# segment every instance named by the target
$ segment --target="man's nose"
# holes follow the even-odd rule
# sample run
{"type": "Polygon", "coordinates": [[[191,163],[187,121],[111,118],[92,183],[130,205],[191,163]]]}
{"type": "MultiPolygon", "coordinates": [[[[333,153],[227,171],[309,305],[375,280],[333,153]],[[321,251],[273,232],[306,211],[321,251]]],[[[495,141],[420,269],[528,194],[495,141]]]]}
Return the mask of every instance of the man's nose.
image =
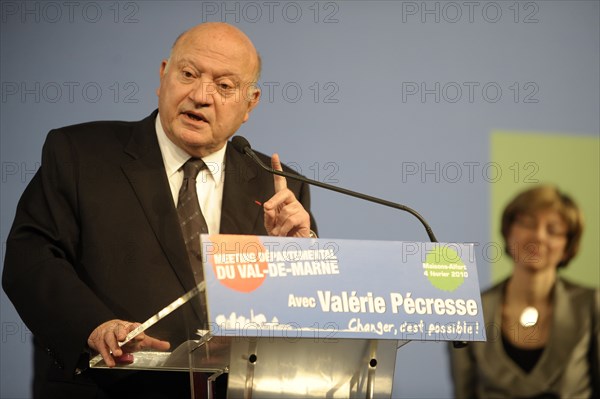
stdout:
{"type": "Polygon", "coordinates": [[[212,104],[214,100],[214,96],[217,92],[216,86],[213,82],[202,79],[200,79],[191,89],[188,96],[195,104],[200,105],[208,105],[212,104]]]}

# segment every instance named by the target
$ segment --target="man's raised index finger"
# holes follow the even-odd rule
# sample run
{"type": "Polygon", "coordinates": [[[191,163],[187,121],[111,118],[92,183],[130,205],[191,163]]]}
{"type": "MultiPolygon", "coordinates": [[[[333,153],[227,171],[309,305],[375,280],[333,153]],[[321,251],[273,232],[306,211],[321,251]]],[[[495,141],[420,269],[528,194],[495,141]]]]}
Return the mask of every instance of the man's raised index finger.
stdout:
{"type": "MultiPolygon", "coordinates": [[[[277,175],[274,175],[274,183],[275,191],[276,193],[281,191],[287,188],[287,182],[285,177],[277,175]]],[[[274,155],[273,153],[271,160],[271,164],[272,168],[278,171],[282,171],[282,168],[281,163],[279,157],[277,153],[275,153],[274,155]]]]}

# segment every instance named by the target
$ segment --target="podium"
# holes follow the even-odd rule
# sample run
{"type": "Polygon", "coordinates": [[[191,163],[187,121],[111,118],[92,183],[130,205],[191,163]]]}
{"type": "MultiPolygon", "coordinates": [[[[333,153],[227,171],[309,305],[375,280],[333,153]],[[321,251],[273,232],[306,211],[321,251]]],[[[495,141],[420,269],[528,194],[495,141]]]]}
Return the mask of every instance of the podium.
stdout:
{"type": "MultiPolygon", "coordinates": [[[[214,381],[227,374],[227,398],[391,398],[397,350],[410,341],[486,341],[475,259],[470,244],[308,239],[223,235],[202,235],[204,281],[184,298],[180,298],[141,326],[142,331],[154,324],[168,322],[168,314],[188,305],[199,306],[201,294],[207,305],[209,318],[208,329],[200,331],[192,319],[187,327],[189,338],[170,352],[136,352],[132,363],[117,366],[125,369],[188,372],[193,382],[195,373],[208,373],[208,383],[203,393],[192,385],[192,397],[214,397],[214,381]]],[[[107,367],[97,356],[89,364],[95,368],[107,367]]]]}

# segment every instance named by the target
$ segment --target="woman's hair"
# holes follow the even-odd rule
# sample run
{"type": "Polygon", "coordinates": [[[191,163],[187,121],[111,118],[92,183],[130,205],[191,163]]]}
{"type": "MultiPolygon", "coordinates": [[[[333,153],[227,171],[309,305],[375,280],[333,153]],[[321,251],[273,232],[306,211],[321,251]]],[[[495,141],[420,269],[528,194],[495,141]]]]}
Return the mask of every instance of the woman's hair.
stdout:
{"type": "Polygon", "coordinates": [[[574,201],[567,195],[559,191],[556,187],[548,185],[540,185],[519,193],[505,208],[502,216],[501,227],[501,231],[505,244],[505,250],[508,255],[511,255],[507,244],[508,240],[508,235],[513,224],[518,217],[526,214],[530,214],[544,210],[554,210],[562,217],[567,226],[567,242],[565,250],[565,257],[556,267],[565,267],[578,252],[579,247],[584,225],[582,212],[574,201]]]}

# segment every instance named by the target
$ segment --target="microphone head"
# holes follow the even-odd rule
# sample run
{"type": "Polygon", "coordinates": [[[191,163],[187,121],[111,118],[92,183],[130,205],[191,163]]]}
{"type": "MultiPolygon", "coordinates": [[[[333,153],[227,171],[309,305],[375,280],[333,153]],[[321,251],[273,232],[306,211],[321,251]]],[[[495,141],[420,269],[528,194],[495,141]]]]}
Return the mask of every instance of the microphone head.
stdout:
{"type": "Polygon", "coordinates": [[[231,143],[236,150],[242,154],[246,154],[246,149],[250,150],[252,148],[251,147],[248,141],[242,136],[237,136],[237,135],[232,138],[231,143]]]}

